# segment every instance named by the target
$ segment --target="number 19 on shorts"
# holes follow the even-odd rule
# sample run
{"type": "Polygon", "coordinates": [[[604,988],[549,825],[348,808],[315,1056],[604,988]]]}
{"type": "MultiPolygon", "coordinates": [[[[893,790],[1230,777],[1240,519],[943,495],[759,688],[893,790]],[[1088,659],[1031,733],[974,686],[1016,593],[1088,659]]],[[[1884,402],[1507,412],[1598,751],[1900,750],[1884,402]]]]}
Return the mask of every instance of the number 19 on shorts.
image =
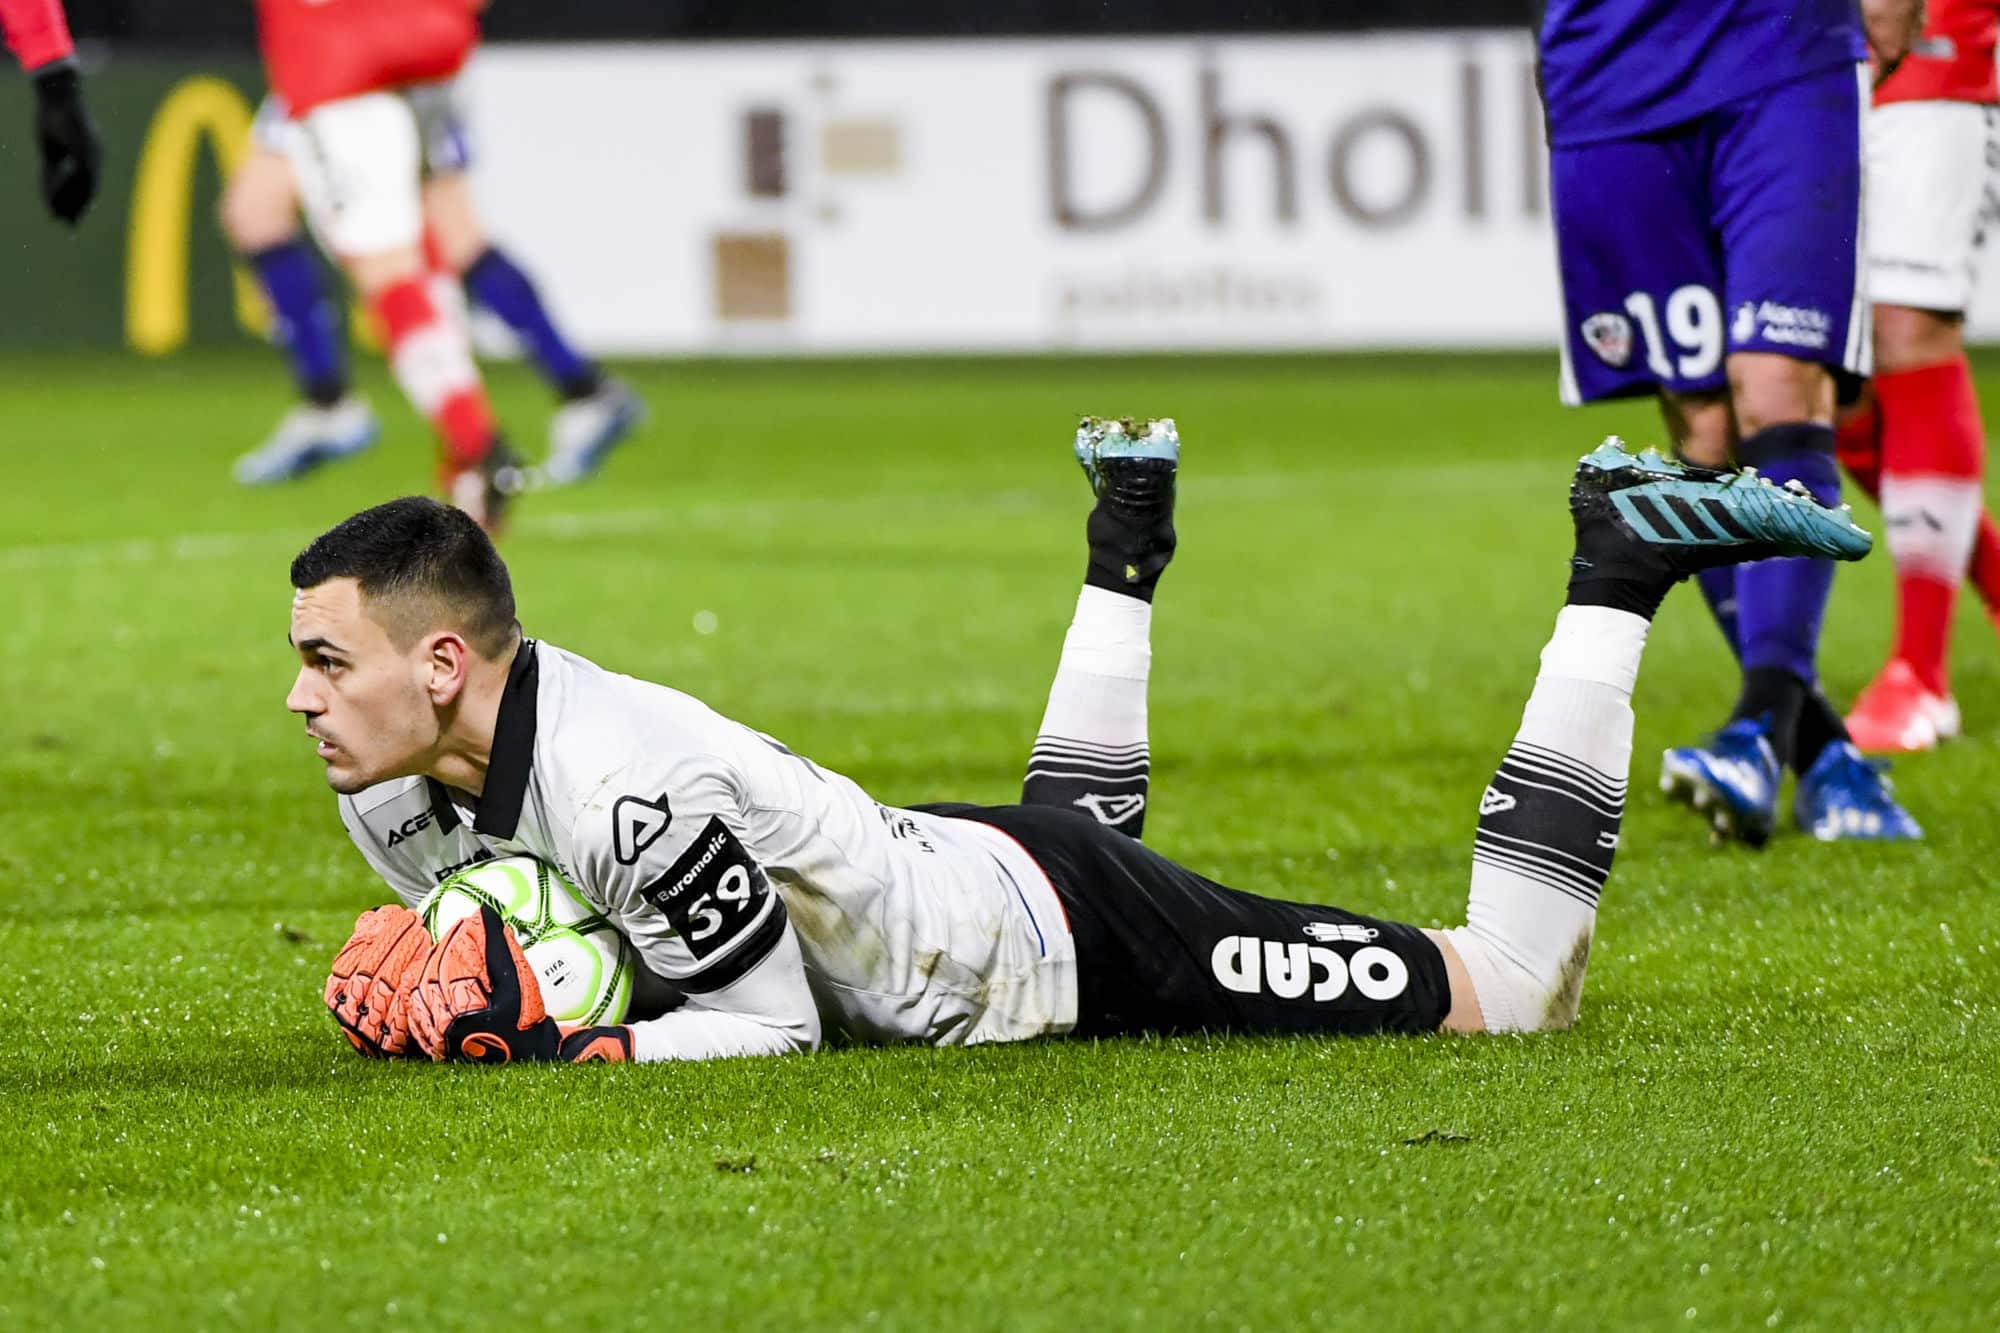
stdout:
{"type": "Polygon", "coordinates": [[[1657,308],[1651,294],[1637,290],[1624,297],[1623,308],[1634,323],[1643,344],[1648,368],[1661,382],[1696,380],[1712,374],[1721,363],[1725,345],[1725,328],[1720,304],[1714,293],[1703,285],[1691,284],[1676,288],[1665,300],[1663,311],[1657,308]]]}

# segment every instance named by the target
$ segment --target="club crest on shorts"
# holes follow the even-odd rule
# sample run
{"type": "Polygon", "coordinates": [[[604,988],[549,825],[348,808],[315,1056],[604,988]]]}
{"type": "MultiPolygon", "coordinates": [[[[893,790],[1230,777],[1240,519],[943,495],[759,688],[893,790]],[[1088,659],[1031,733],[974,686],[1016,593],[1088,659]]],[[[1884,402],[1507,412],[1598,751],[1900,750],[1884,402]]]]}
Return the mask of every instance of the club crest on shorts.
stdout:
{"type": "Polygon", "coordinates": [[[1757,306],[1751,302],[1742,302],[1733,316],[1731,342],[1738,344],[1748,343],[1755,338],[1757,330],[1757,306]]]}
{"type": "Polygon", "coordinates": [[[1605,363],[1615,368],[1622,368],[1629,363],[1633,349],[1631,324],[1623,314],[1604,312],[1588,316],[1579,327],[1585,344],[1605,363]]]}

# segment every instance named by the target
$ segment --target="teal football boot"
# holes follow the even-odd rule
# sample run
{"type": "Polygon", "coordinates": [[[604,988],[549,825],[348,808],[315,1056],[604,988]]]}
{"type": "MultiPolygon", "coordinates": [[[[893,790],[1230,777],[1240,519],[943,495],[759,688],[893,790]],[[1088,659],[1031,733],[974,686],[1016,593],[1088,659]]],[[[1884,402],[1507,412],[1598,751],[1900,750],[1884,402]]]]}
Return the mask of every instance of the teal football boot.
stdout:
{"type": "Polygon", "coordinates": [[[1074,451],[1097,499],[1086,528],[1091,555],[1085,582],[1150,602],[1158,580],[1174,553],[1178,540],[1173,521],[1180,442],[1173,419],[1105,419],[1085,417],[1076,431],[1074,451]]]}
{"type": "Polygon", "coordinates": [[[1111,419],[1084,417],[1077,428],[1074,453],[1095,494],[1102,496],[1108,481],[1121,474],[1144,475],[1171,474],[1177,467],[1180,443],[1175,422],[1170,418],[1146,419],[1125,418],[1111,419]],[[1154,460],[1152,467],[1125,470],[1117,460],[1154,460]]]}
{"type": "Polygon", "coordinates": [[[1750,470],[1724,471],[1702,468],[1666,458],[1651,448],[1634,455],[1614,436],[1579,461],[1570,493],[1578,534],[1577,569],[1600,566],[1639,576],[1682,578],[1706,568],[1782,556],[1814,556],[1856,561],[1870,551],[1874,538],[1853,522],[1847,506],[1822,507],[1799,482],[1779,487],[1750,470]]]}

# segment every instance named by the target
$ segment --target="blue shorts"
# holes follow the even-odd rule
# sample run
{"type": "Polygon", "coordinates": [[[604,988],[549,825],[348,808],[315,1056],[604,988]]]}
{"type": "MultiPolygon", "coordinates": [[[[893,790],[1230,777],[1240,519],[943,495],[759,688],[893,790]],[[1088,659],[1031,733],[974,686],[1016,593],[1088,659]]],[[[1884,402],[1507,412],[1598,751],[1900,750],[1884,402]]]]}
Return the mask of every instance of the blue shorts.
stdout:
{"type": "Polygon", "coordinates": [[[1774,352],[1862,377],[1871,359],[1870,321],[1861,280],[1862,117],[1868,101],[1865,70],[1838,69],[1771,88],[1667,130],[1639,137],[1556,147],[1551,153],[1551,185],[1566,322],[1560,388],[1566,404],[1653,393],[1714,391],[1726,386],[1725,355],[1738,351],[1774,352]]]}

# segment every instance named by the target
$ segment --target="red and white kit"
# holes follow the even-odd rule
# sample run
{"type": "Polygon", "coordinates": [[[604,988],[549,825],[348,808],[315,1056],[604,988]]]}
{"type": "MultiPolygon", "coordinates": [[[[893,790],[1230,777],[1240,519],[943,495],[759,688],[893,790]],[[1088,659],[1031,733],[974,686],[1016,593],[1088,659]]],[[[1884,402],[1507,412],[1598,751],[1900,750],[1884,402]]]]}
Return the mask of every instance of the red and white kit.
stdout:
{"type": "Polygon", "coordinates": [[[1925,31],[1910,55],[1877,90],[1867,126],[1867,214],[1870,297],[1877,303],[1962,313],[1971,299],[1977,253],[2000,181],[2000,81],[1995,65],[1996,35],[2000,35],[2000,0],[1931,0],[1925,31]]]}
{"type": "Polygon", "coordinates": [[[307,219],[325,247],[344,262],[385,256],[393,274],[399,252],[410,252],[410,273],[362,280],[365,296],[388,342],[390,366],[408,399],[431,423],[444,448],[441,480],[453,497],[487,524],[492,522],[478,468],[493,459],[498,430],[463,325],[433,300],[421,262],[424,104],[440,105],[439,88],[459,72],[478,42],[477,12],[485,0],[258,0],[260,39],[272,92],[290,111],[282,138],[307,219]]]}
{"type": "Polygon", "coordinates": [[[322,241],[338,255],[366,255],[418,244],[422,231],[420,193],[423,165],[420,118],[406,94],[453,78],[478,44],[477,0],[258,0],[260,42],[271,90],[288,106],[292,120],[284,145],[294,167],[307,216],[322,241]]]}
{"type": "Polygon", "coordinates": [[[0,0],[0,32],[24,71],[32,71],[72,55],[73,47],[64,12],[60,0],[0,0]]]}
{"type": "MultiPolygon", "coordinates": [[[[1961,719],[1949,691],[1947,660],[1957,585],[1969,575],[1990,607],[2000,606],[2000,531],[1983,511],[1984,435],[1970,366],[1962,353],[1916,363],[1879,354],[1871,403],[1850,416],[1840,427],[1840,454],[1851,475],[1881,503],[1888,550],[1897,572],[1896,628],[1890,661],[1858,698],[1846,721],[1852,738],[1866,751],[1924,750],[1958,733],[1961,719]]],[[[1925,30],[1911,54],[1877,91],[1866,129],[1868,282],[1880,329],[1884,308],[1931,313],[1931,321],[1896,315],[1898,329],[1921,329],[1963,315],[1972,298],[1980,248],[2000,208],[2000,86],[1995,66],[2000,0],[1931,0],[1925,30]]]]}

